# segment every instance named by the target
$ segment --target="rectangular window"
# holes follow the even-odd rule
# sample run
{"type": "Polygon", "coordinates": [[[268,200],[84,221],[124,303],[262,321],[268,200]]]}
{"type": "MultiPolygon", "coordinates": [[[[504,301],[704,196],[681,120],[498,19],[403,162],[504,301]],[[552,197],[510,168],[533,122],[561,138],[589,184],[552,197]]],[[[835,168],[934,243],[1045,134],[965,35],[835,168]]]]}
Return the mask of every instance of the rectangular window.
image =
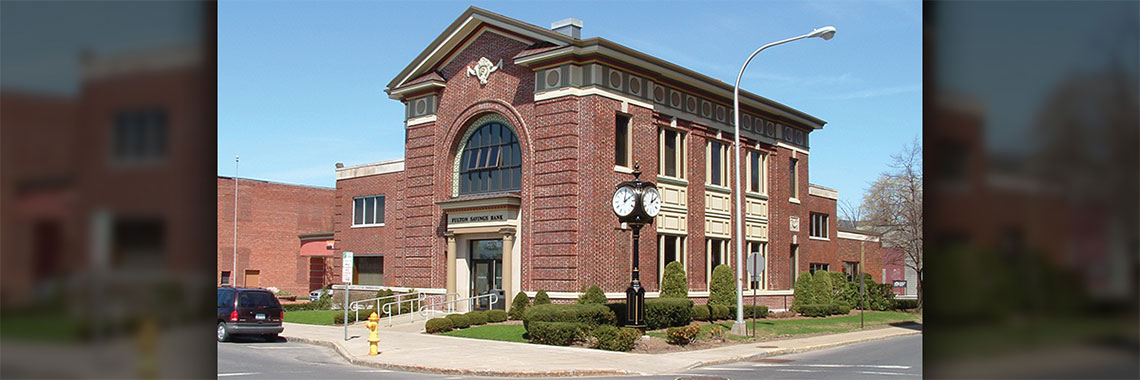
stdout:
{"type": "Polygon", "coordinates": [[[675,261],[681,262],[683,268],[685,266],[684,253],[685,251],[684,246],[685,236],[680,236],[658,234],[658,241],[659,252],[658,261],[659,265],[658,272],[658,284],[660,284],[663,276],[665,265],[675,261]]]}
{"type": "Polygon", "coordinates": [[[371,285],[380,286],[384,285],[383,280],[383,256],[353,256],[353,263],[354,279],[353,284],[360,285],[371,285]]]}
{"type": "Polygon", "coordinates": [[[353,226],[379,226],[384,224],[384,219],[385,199],[384,195],[371,196],[354,198],[353,205],[353,226]]]}
{"type": "Polygon", "coordinates": [[[717,266],[728,263],[729,240],[709,238],[710,239],[706,239],[706,261],[707,265],[706,270],[706,282],[711,282],[712,272],[717,266]]]}
{"type": "Polygon", "coordinates": [[[829,271],[829,264],[817,263],[811,263],[809,266],[809,272],[814,275],[816,271],[829,271]]]}
{"type": "Polygon", "coordinates": [[[118,112],[113,118],[111,153],[112,157],[115,161],[127,163],[153,161],[163,158],[166,154],[167,142],[167,116],[164,109],[149,109],[131,110],[118,112]]]}
{"type": "Polygon", "coordinates": [[[626,167],[630,167],[630,118],[629,116],[618,114],[615,119],[615,165],[626,167]]]}
{"type": "Polygon", "coordinates": [[[221,273],[221,277],[220,284],[225,285],[232,285],[230,282],[230,272],[228,271],[222,271],[221,273]]]}
{"type": "Polygon", "coordinates": [[[727,165],[728,159],[726,145],[719,142],[710,140],[707,145],[706,153],[707,169],[706,176],[708,184],[720,186],[727,186],[727,178],[729,177],[727,171],[727,165]]]}
{"type": "Polygon", "coordinates": [[[749,282],[749,289],[767,289],[767,278],[766,274],[769,269],[767,259],[767,250],[766,243],[760,242],[747,242],[747,254],[755,253],[759,255],[764,263],[764,270],[759,273],[756,277],[755,283],[749,282]]]}
{"type": "Polygon", "coordinates": [[[810,237],[826,239],[829,237],[828,224],[828,214],[816,213],[810,213],[810,237]]]}
{"type": "Polygon", "coordinates": [[[748,191],[755,193],[766,194],[765,186],[764,171],[765,156],[762,153],[754,151],[747,151],[747,157],[749,186],[748,191]]]}
{"type": "Polygon", "coordinates": [[[660,168],[659,173],[665,176],[684,179],[684,134],[680,132],[664,128],[660,130],[659,136],[660,168]]]}
{"type": "Polygon", "coordinates": [[[846,275],[848,281],[856,280],[855,274],[859,272],[859,267],[858,262],[843,262],[844,272],[846,275]]]}
{"type": "Polygon", "coordinates": [[[798,180],[797,176],[798,172],[798,160],[793,158],[794,159],[790,159],[789,174],[790,179],[789,183],[790,187],[789,191],[790,197],[798,199],[798,180]]]}

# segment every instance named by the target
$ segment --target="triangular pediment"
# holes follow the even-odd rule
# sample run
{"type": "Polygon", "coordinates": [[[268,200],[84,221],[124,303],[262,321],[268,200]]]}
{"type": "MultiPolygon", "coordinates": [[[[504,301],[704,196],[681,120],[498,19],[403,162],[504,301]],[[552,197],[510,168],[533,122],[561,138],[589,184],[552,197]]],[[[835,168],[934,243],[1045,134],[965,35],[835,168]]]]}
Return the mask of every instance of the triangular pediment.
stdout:
{"type": "Polygon", "coordinates": [[[470,41],[482,33],[496,33],[529,44],[550,44],[554,46],[565,46],[573,43],[575,38],[475,7],[470,7],[445,30],[388,84],[386,92],[403,87],[441,67],[470,41]]]}

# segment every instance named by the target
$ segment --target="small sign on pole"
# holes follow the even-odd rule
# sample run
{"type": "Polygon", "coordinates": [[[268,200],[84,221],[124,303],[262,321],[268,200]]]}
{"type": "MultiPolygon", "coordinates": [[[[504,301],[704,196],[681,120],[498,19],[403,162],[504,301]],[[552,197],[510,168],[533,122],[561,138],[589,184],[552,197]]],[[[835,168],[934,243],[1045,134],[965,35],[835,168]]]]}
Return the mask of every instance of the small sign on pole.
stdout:
{"type": "Polygon", "coordinates": [[[760,275],[765,269],[765,265],[764,257],[758,252],[752,252],[747,257],[746,267],[749,273],[753,292],[753,311],[751,312],[753,321],[753,337],[755,337],[756,331],[756,312],[755,312],[757,300],[756,293],[760,279],[760,275]]]}
{"type": "Polygon", "coordinates": [[[347,251],[342,252],[342,281],[345,285],[344,290],[344,331],[345,341],[349,341],[348,334],[348,309],[350,296],[349,292],[349,288],[352,283],[353,265],[353,252],[347,251]]]}

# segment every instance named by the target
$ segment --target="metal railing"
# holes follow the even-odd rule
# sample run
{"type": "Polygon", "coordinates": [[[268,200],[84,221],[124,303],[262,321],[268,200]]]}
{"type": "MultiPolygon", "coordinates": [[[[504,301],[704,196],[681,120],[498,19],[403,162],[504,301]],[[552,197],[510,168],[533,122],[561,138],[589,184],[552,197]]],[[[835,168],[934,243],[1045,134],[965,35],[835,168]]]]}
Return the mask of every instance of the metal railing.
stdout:
{"type": "MultiPolygon", "coordinates": [[[[419,312],[425,319],[428,318],[428,313],[443,312],[454,312],[455,309],[454,305],[463,302],[468,302],[468,310],[472,310],[477,300],[484,298],[488,299],[488,305],[494,305],[499,299],[497,293],[489,293],[487,294],[464,298],[459,298],[448,301],[446,300],[434,303],[423,305],[419,308],[419,312]]],[[[447,295],[454,294],[455,293],[451,293],[447,295]]]]}
{"type": "MultiPolygon", "coordinates": [[[[359,312],[361,308],[361,304],[375,302],[376,306],[375,310],[378,313],[388,313],[391,311],[386,306],[384,311],[381,311],[381,301],[387,299],[394,299],[397,303],[404,300],[405,297],[416,297],[415,299],[424,300],[425,294],[421,292],[414,292],[412,293],[408,293],[396,294],[389,296],[380,297],[362,300],[354,301],[349,304],[349,309],[354,311],[356,315],[356,320],[359,321],[359,312]]],[[[389,327],[391,324],[391,314],[388,314],[389,320],[389,327]]],[[[386,303],[385,306],[390,303],[386,303]]]]}

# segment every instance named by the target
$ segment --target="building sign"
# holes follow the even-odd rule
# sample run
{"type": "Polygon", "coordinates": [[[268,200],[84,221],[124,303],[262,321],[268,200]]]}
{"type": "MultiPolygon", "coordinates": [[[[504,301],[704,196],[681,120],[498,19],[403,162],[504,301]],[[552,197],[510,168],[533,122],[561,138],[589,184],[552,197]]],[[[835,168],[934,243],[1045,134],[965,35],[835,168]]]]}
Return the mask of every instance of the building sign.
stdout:
{"type": "Polygon", "coordinates": [[[513,212],[509,210],[496,210],[492,211],[485,211],[467,212],[453,213],[448,215],[448,224],[449,228],[460,227],[471,225],[496,224],[506,223],[514,218],[513,212]]]}
{"type": "Polygon", "coordinates": [[[352,284],[353,274],[353,261],[354,256],[353,252],[346,251],[343,252],[342,267],[342,282],[348,284],[352,284]]]}
{"type": "Polygon", "coordinates": [[[903,280],[894,280],[892,284],[893,287],[906,287],[907,285],[907,281],[903,280]]]}

